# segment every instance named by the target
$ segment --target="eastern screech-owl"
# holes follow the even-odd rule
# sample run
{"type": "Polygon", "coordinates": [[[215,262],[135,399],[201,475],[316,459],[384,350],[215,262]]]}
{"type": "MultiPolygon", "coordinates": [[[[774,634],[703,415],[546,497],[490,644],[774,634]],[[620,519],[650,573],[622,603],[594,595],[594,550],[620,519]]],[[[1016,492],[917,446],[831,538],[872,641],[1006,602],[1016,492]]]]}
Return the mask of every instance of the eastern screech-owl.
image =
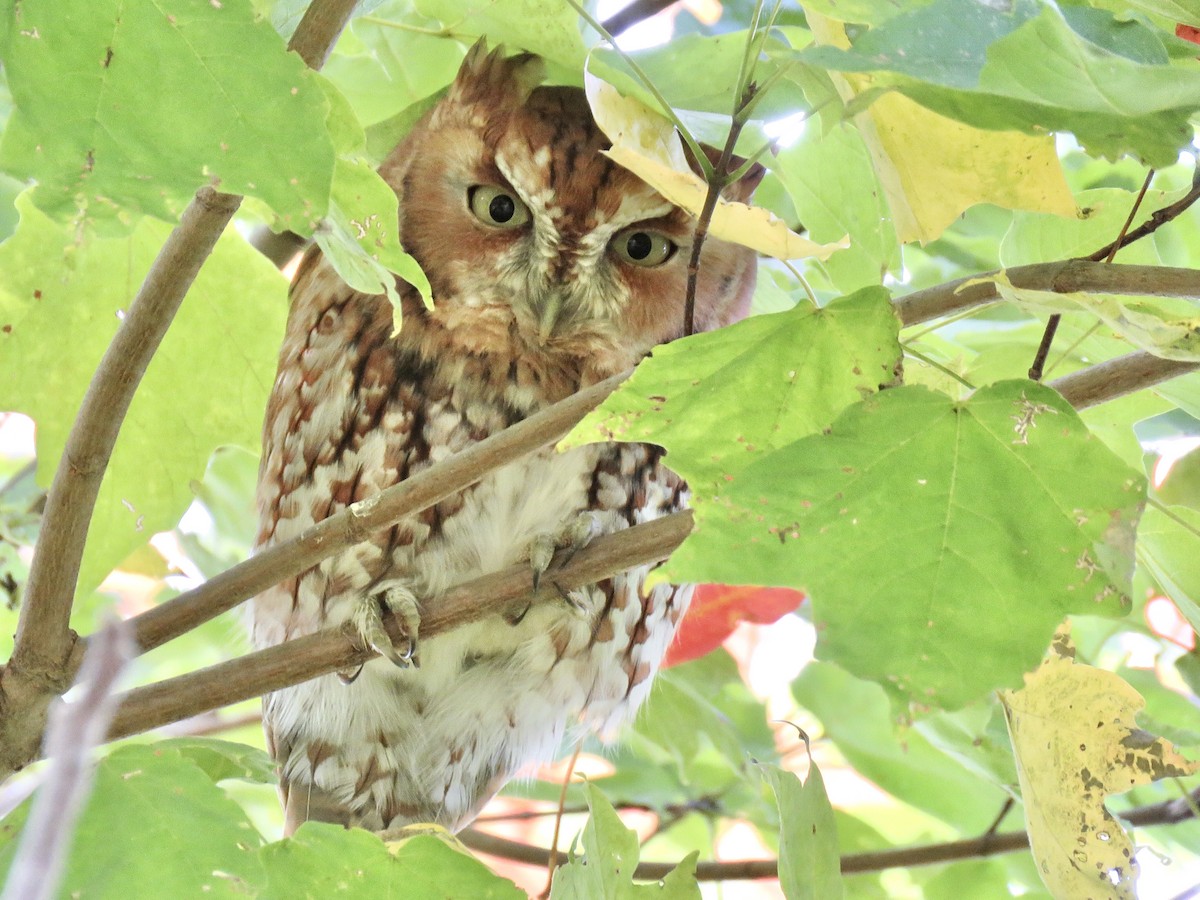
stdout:
{"type": "MultiPolygon", "coordinates": [[[[403,327],[394,338],[389,301],[351,290],[316,249],[309,251],[295,279],[286,334],[266,418],[259,488],[260,548],[282,541],[349,505],[379,492],[589,384],[631,367],[658,345],[682,335],[686,273],[694,226],[688,215],[599,153],[607,146],[579,89],[539,86],[541,63],[529,54],[506,58],[476,45],[446,96],[394,151],[379,170],[398,195],[401,240],[433,284],[432,311],[403,283],[403,327]]],[[[331,675],[268,696],[263,710],[269,745],[279,764],[288,831],[310,818],[378,829],[422,821],[461,829],[518,768],[553,755],[568,726],[610,731],[638,709],[691,596],[690,585],[643,589],[645,566],[515,616],[494,616],[420,643],[419,666],[400,667],[385,658],[368,662],[351,684],[331,675]]],[[[531,546],[565,534],[580,542],[580,514],[609,531],[682,509],[687,487],[660,462],[664,451],[645,444],[596,444],[560,454],[549,449],[493,472],[479,484],[262,594],[252,604],[252,638],[260,648],[392,607],[412,630],[418,608],[431,609],[445,588],[530,559],[531,546]]],[[[745,315],[756,276],[753,252],[709,238],[704,247],[695,307],[697,328],[713,329],[745,315]]],[[[726,191],[747,200],[760,171],[726,191]]]]}

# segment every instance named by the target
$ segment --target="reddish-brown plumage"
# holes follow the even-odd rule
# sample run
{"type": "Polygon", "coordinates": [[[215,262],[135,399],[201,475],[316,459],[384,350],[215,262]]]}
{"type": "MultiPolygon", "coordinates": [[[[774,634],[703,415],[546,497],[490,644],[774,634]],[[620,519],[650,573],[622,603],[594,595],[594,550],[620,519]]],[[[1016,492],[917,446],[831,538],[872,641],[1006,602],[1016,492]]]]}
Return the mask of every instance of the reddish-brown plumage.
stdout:
{"type": "MultiPolygon", "coordinates": [[[[530,55],[506,58],[474,48],[449,93],[380,168],[400,198],[400,236],[434,285],[433,311],[402,284],[403,328],[394,338],[388,302],[350,290],[317,251],[310,251],[296,277],[288,326],[266,419],[259,493],[261,546],[288,539],[313,523],[418,472],[576,390],[627,368],[682,330],[685,272],[693,225],[686,215],[599,153],[606,145],[577,89],[537,87],[540,63],[530,55]],[[646,267],[621,254],[620,242],[632,233],[659,234],[678,247],[662,264],[646,267]],[[492,206],[472,201],[480,187],[496,189],[529,215],[515,226],[491,220],[492,206]]],[[[552,754],[569,726],[610,731],[637,711],[688,601],[691,586],[643,588],[644,567],[591,587],[564,601],[492,617],[420,643],[420,668],[401,669],[376,659],[348,686],[331,676],[271,695],[263,716],[272,750],[279,762],[289,828],[310,817],[380,828],[417,820],[461,828],[519,767],[552,754]]],[[[685,505],[686,487],[661,463],[662,451],[649,445],[615,444],[536,454],[259,596],[253,605],[253,640],[262,647],[353,618],[379,595],[411,594],[426,612],[448,586],[530,558],[530,544],[591,512],[607,530],[655,518],[685,505]]],[[[754,280],[754,257],[749,251],[712,240],[705,246],[696,309],[700,327],[715,328],[745,314],[754,280]]]]}

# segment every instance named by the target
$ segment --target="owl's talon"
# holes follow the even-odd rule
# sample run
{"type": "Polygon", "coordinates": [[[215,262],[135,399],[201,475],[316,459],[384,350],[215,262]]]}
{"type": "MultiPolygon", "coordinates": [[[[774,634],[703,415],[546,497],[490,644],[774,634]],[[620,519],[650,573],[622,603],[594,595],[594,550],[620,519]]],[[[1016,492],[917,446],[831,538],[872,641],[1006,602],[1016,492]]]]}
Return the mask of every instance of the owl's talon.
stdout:
{"type": "Polygon", "coordinates": [[[529,546],[529,560],[533,573],[533,585],[535,592],[539,589],[542,577],[549,569],[556,551],[560,548],[565,548],[566,552],[558,567],[561,568],[569,563],[577,552],[585,547],[604,530],[601,515],[594,511],[587,511],[574,516],[556,533],[543,533],[536,536],[529,546]]]}
{"type": "Polygon", "coordinates": [[[371,648],[400,668],[418,667],[417,642],[420,620],[419,605],[415,596],[409,588],[401,584],[395,584],[385,589],[368,594],[359,605],[354,618],[356,628],[367,646],[371,648]],[[396,617],[402,636],[399,647],[394,643],[384,623],[384,610],[396,617]]]}
{"type": "Polygon", "coordinates": [[[549,568],[557,547],[557,541],[553,535],[544,533],[536,536],[529,546],[529,561],[533,575],[533,588],[535,592],[539,589],[542,576],[549,568]]]}
{"type": "Polygon", "coordinates": [[[568,590],[563,588],[558,582],[554,582],[554,586],[557,590],[560,598],[571,608],[571,610],[581,616],[587,616],[590,610],[590,599],[584,590],[568,590]]]}

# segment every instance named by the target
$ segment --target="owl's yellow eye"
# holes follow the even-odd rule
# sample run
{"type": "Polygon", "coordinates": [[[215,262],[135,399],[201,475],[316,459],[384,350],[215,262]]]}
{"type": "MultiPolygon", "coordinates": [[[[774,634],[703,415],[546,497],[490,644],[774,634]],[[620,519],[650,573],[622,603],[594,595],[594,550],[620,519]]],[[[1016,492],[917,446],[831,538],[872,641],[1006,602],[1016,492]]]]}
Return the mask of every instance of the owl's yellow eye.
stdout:
{"type": "Polygon", "coordinates": [[[493,186],[481,185],[469,189],[468,200],[471,211],[484,224],[499,228],[509,229],[518,227],[529,221],[530,214],[527,206],[509,191],[493,186]]]}
{"type": "Polygon", "coordinates": [[[633,265],[643,267],[653,267],[665,263],[673,254],[677,248],[675,243],[659,232],[635,228],[620,231],[613,239],[610,246],[620,259],[633,265]]]}

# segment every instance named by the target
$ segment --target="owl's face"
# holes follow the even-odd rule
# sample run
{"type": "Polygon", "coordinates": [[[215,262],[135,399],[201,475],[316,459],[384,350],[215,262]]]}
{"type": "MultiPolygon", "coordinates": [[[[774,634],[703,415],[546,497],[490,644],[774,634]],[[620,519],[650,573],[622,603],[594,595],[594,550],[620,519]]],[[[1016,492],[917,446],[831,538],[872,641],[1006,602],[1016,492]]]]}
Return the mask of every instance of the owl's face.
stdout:
{"type": "MultiPolygon", "coordinates": [[[[658,344],[682,335],[687,274],[695,221],[633,175],[599,153],[609,143],[593,122],[582,90],[534,86],[542,73],[539,59],[527,55],[505,59],[475,47],[447,96],[414,130],[381,169],[401,198],[401,236],[406,249],[417,258],[432,283],[435,309],[427,318],[444,329],[455,349],[475,354],[534,355],[601,376],[628,368],[658,344]]],[[[751,250],[709,238],[705,243],[696,298],[696,327],[709,330],[745,316],[754,284],[755,258],[751,250]]],[[[756,175],[730,192],[742,200],[753,190],[756,175]]]]}

